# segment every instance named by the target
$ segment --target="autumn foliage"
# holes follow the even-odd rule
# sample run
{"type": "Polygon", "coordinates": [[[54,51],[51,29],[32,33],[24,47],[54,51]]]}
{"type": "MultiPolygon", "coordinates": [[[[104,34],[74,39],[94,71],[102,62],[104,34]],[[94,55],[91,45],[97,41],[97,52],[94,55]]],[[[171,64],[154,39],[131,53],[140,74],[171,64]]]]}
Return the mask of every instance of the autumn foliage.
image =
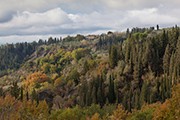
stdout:
{"type": "Polygon", "coordinates": [[[40,87],[40,83],[49,82],[50,82],[50,78],[44,73],[38,72],[34,72],[36,73],[28,74],[30,75],[26,77],[25,87],[26,89],[36,87],[34,88],[40,87]]]}
{"type": "Polygon", "coordinates": [[[38,103],[40,104],[38,104],[34,101],[35,102],[30,101],[26,101],[26,100],[22,102],[9,95],[5,95],[7,96],[3,99],[1,96],[0,101],[0,119],[3,120],[7,119],[10,120],[22,120],[39,119],[44,119],[48,118],[49,114],[49,109],[47,103],[44,101],[38,103]]]}
{"type": "Polygon", "coordinates": [[[57,87],[62,85],[62,79],[61,78],[57,78],[54,83],[55,84],[53,85],[57,87]]]}
{"type": "Polygon", "coordinates": [[[118,107],[114,112],[114,113],[110,118],[113,120],[118,120],[116,119],[121,120],[125,120],[128,116],[129,114],[127,110],[123,110],[123,106],[119,104],[118,107]]]}
{"type": "Polygon", "coordinates": [[[180,84],[177,85],[172,88],[172,98],[169,98],[171,99],[165,101],[165,103],[164,103],[159,107],[157,107],[156,113],[153,115],[155,115],[154,120],[165,119],[171,119],[173,120],[180,119],[180,84]]]}

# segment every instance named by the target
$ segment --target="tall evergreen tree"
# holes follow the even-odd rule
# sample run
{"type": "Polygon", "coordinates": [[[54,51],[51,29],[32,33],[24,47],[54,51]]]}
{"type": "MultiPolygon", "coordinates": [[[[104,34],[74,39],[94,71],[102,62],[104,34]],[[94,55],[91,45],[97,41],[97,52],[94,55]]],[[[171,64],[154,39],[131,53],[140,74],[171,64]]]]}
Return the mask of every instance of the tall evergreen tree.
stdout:
{"type": "Polygon", "coordinates": [[[159,30],[159,25],[157,23],[157,30],[159,30]]]}
{"type": "Polygon", "coordinates": [[[128,108],[128,106],[127,102],[128,98],[127,97],[127,93],[125,93],[123,98],[123,102],[122,105],[123,103],[123,107],[126,111],[128,108]]]}
{"type": "Polygon", "coordinates": [[[17,99],[19,96],[20,89],[19,88],[17,84],[17,81],[12,83],[14,84],[12,85],[10,91],[11,95],[17,99]]]}
{"type": "Polygon", "coordinates": [[[0,87],[0,97],[4,96],[3,95],[3,87],[0,87]]]}
{"type": "Polygon", "coordinates": [[[111,54],[109,55],[109,59],[111,68],[115,68],[113,67],[117,66],[117,60],[118,62],[117,55],[117,50],[115,46],[113,45],[112,44],[111,50],[111,54]]]}
{"type": "Polygon", "coordinates": [[[112,77],[110,76],[112,75],[109,75],[109,79],[108,88],[107,96],[110,103],[114,103],[115,99],[114,85],[114,81],[112,77]]]}
{"type": "Polygon", "coordinates": [[[93,104],[97,104],[97,93],[96,86],[93,86],[92,93],[91,98],[92,96],[92,102],[93,104]]]}
{"type": "Polygon", "coordinates": [[[128,111],[131,112],[132,105],[131,104],[132,91],[132,89],[129,90],[128,101],[128,111]]]}
{"type": "Polygon", "coordinates": [[[137,111],[138,110],[140,109],[140,105],[138,92],[136,89],[135,94],[135,103],[134,107],[137,111]]]}
{"type": "Polygon", "coordinates": [[[140,55],[141,57],[140,53],[139,56],[136,56],[136,63],[135,61],[133,76],[134,74],[134,88],[140,88],[141,90],[142,82],[142,78],[141,80],[142,72],[142,66],[141,59],[140,55]]]}
{"type": "Polygon", "coordinates": [[[20,92],[20,96],[21,94],[20,99],[22,102],[23,98],[23,89],[24,89],[21,85],[20,92]]]}
{"type": "Polygon", "coordinates": [[[27,90],[26,95],[27,102],[29,99],[29,94],[27,90]]]}
{"type": "Polygon", "coordinates": [[[125,62],[128,63],[129,61],[131,49],[131,44],[130,46],[131,40],[131,35],[130,33],[126,41],[125,50],[125,62]]]}
{"type": "Polygon", "coordinates": [[[83,80],[81,87],[80,85],[79,94],[80,98],[79,103],[80,101],[80,106],[84,107],[86,104],[86,96],[88,87],[87,86],[87,81],[85,80],[83,80]]]}
{"type": "Polygon", "coordinates": [[[34,99],[37,103],[38,105],[39,103],[39,96],[35,89],[34,88],[31,94],[31,99],[33,103],[34,99]]]}
{"type": "Polygon", "coordinates": [[[84,76],[89,69],[88,63],[86,59],[83,66],[83,70],[82,73],[84,76]]]}
{"type": "Polygon", "coordinates": [[[173,85],[172,81],[174,68],[173,70],[174,67],[174,63],[175,61],[174,57],[174,53],[172,53],[170,60],[169,72],[169,76],[170,80],[169,81],[169,85],[172,86],[173,85]]]}
{"type": "Polygon", "coordinates": [[[166,72],[169,76],[169,67],[171,54],[170,52],[169,43],[166,48],[165,53],[163,57],[163,68],[165,74],[166,72]]]}

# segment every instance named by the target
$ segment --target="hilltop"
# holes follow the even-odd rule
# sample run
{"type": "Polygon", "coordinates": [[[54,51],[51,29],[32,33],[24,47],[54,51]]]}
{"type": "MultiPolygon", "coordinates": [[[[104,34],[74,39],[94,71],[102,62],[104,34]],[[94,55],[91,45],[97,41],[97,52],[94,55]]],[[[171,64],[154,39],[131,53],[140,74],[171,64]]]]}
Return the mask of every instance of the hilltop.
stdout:
{"type": "Polygon", "coordinates": [[[19,43],[2,45],[0,49],[0,77],[0,83],[8,89],[1,90],[1,95],[5,96],[9,93],[13,96],[19,99],[25,96],[29,99],[37,101],[37,102],[45,100],[52,111],[52,116],[57,118],[62,114],[56,115],[58,111],[62,113],[61,109],[71,108],[80,110],[76,105],[88,110],[92,107],[99,105],[101,112],[98,111],[90,113],[81,113],[91,118],[96,112],[100,115],[99,117],[105,117],[105,113],[109,113],[110,117],[116,109],[117,104],[123,105],[118,107],[119,110],[123,109],[130,113],[132,118],[136,119],[138,112],[133,116],[133,109],[139,110],[139,113],[143,111],[143,103],[151,104],[150,106],[146,105],[147,109],[153,108],[151,112],[146,113],[152,118],[154,118],[153,111],[155,111],[154,104],[161,106],[161,103],[167,104],[165,101],[171,99],[171,88],[179,83],[179,71],[180,63],[179,58],[180,52],[180,31],[178,26],[174,27],[161,29],[152,27],[148,28],[137,28],[128,29],[124,32],[107,32],[107,34],[83,36],[79,34],[74,37],[68,36],[65,38],[54,38],[50,37],[47,41],[41,39],[37,42],[27,43],[19,43]],[[17,83],[21,84],[21,93],[17,83]],[[7,88],[7,85],[12,85],[12,87],[7,88]]]}

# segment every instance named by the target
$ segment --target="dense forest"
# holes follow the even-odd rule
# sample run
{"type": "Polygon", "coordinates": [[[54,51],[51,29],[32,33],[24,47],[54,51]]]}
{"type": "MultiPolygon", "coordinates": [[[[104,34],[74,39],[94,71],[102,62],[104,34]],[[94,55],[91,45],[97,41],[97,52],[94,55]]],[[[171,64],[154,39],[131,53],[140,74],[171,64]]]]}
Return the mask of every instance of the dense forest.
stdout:
{"type": "Polygon", "coordinates": [[[93,120],[109,120],[123,119],[134,120],[179,119],[180,115],[179,107],[180,99],[180,86],[179,82],[180,66],[180,30],[178,26],[160,29],[158,24],[154,30],[154,27],[146,28],[137,28],[128,29],[124,32],[113,32],[109,31],[107,34],[83,36],[79,34],[75,36],[68,36],[64,38],[53,38],[51,37],[47,40],[39,40],[38,42],[9,44],[1,45],[0,50],[0,83],[2,86],[0,90],[0,119],[7,119],[56,119],[93,120]]]}

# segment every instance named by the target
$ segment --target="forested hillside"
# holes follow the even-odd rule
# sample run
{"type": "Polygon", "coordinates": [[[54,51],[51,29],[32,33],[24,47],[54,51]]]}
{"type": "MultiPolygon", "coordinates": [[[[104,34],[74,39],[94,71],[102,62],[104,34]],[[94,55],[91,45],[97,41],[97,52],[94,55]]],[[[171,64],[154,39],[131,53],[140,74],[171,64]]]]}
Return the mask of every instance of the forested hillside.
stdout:
{"type": "Polygon", "coordinates": [[[179,82],[180,66],[180,30],[178,26],[160,29],[158,25],[156,30],[154,27],[146,28],[133,28],[124,32],[113,32],[109,31],[107,34],[83,36],[79,34],[73,37],[68,35],[66,38],[53,38],[51,37],[47,40],[39,40],[38,42],[9,44],[0,47],[0,80],[2,87],[0,90],[1,99],[0,108],[1,113],[0,118],[5,119],[74,119],[78,120],[83,119],[91,120],[104,119],[114,119],[112,120],[120,119],[139,120],[146,119],[178,119],[180,116],[179,110],[180,96],[179,82]],[[12,85],[7,90],[2,88],[6,85],[12,85]],[[21,86],[16,85],[21,82],[21,86]]]}

